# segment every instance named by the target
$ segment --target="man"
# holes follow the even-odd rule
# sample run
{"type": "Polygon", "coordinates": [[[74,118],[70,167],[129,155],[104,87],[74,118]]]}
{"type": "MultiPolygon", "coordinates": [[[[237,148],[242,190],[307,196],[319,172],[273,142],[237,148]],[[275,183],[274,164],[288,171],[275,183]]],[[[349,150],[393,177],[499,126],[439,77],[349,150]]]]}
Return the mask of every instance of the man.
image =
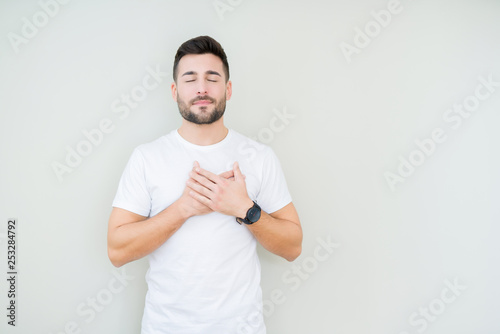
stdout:
{"type": "Polygon", "coordinates": [[[260,284],[260,265],[256,251],[257,241],[267,250],[293,262],[301,253],[302,231],[298,215],[293,205],[279,161],[270,147],[256,142],[224,126],[223,118],[226,102],[233,94],[226,54],[218,42],[207,36],[201,36],[182,43],[175,57],[171,91],[183,118],[180,128],[150,143],[141,145],[135,149],[123,173],[113,205],[108,231],[108,254],[111,261],[117,267],[148,255],[150,267],[146,275],[148,287],[142,324],[142,334],[176,333],[230,334],[237,333],[265,333],[262,311],[262,294],[260,284]]]}

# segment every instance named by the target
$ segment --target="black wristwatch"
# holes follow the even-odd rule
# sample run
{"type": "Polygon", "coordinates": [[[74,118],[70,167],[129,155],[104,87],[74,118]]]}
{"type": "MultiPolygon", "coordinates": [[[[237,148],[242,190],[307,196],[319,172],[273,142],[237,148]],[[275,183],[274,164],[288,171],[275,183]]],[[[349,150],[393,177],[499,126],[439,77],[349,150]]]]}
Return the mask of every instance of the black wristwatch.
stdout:
{"type": "Polygon", "coordinates": [[[254,201],[254,205],[249,209],[248,210],[246,214],[246,217],[242,219],[243,218],[236,217],[236,221],[240,224],[244,223],[245,224],[250,225],[256,222],[260,219],[261,215],[261,209],[259,205],[254,201]]]}

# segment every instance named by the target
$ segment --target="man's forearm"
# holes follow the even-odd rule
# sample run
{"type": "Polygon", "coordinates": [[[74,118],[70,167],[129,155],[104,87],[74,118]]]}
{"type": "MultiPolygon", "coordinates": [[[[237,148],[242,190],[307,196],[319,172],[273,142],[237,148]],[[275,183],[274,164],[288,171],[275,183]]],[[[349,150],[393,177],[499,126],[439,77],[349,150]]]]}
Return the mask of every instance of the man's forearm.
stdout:
{"type": "MultiPolygon", "coordinates": [[[[187,219],[193,216],[204,215],[213,211],[212,209],[194,199],[188,194],[190,188],[186,187],[179,199],[155,216],[148,219],[125,210],[117,213],[113,211],[111,215],[108,232],[108,255],[112,263],[116,266],[120,266],[143,257],[151,253],[158,248],[172,236],[183,224],[187,219]]],[[[227,171],[218,176],[224,179],[230,179],[234,177],[233,171],[227,171]]],[[[193,167],[199,167],[199,163],[195,162],[193,167]]]]}
{"type": "Polygon", "coordinates": [[[265,249],[290,261],[294,260],[300,255],[302,247],[302,230],[300,225],[288,220],[275,218],[263,211],[262,210],[260,219],[255,223],[251,225],[247,225],[249,229],[259,242],[265,249]]]}
{"type": "Polygon", "coordinates": [[[151,253],[158,248],[176,232],[188,218],[180,208],[177,202],[174,203],[153,217],[140,221],[127,223],[117,227],[112,231],[108,232],[108,250],[109,256],[113,264],[118,267],[130,262],[141,258],[151,253]]]}

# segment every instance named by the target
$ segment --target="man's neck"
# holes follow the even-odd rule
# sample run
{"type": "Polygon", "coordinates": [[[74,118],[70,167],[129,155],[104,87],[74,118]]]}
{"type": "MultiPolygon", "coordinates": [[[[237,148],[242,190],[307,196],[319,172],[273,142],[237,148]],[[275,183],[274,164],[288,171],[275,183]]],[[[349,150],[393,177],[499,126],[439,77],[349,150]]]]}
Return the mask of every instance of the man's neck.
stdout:
{"type": "Polygon", "coordinates": [[[219,120],[211,124],[204,124],[200,125],[187,121],[184,118],[180,127],[178,130],[178,132],[184,139],[193,144],[203,146],[212,145],[217,143],[223,140],[227,135],[229,130],[225,127],[223,121],[223,116],[219,120]]]}

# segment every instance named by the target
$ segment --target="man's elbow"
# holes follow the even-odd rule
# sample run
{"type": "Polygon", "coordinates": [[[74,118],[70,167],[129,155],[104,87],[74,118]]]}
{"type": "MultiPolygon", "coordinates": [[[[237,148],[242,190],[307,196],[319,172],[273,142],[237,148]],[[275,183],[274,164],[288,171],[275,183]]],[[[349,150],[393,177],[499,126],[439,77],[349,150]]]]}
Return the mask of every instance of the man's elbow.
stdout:
{"type": "Polygon", "coordinates": [[[118,268],[122,266],[127,263],[121,255],[120,252],[108,246],[108,257],[113,265],[114,266],[118,268]]]}
{"type": "Polygon", "coordinates": [[[291,262],[298,258],[300,255],[302,251],[302,249],[301,245],[300,245],[296,247],[287,254],[285,255],[287,256],[283,256],[287,261],[291,262]]]}
{"type": "Polygon", "coordinates": [[[302,231],[300,228],[300,233],[297,237],[293,244],[288,251],[286,255],[287,256],[283,256],[287,261],[291,262],[298,258],[301,254],[302,250],[302,242],[303,238],[302,231]]]}

